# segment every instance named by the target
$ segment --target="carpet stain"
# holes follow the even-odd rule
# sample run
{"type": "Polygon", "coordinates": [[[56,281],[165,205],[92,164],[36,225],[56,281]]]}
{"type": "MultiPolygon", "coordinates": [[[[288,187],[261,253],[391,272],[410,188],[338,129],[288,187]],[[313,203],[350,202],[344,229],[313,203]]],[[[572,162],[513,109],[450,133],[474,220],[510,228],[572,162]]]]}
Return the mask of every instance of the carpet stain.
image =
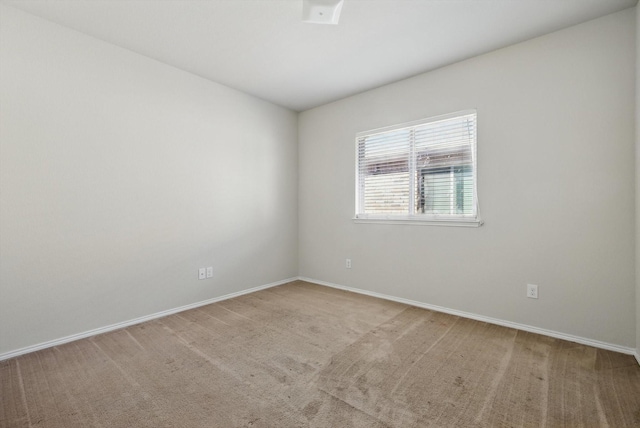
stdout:
{"type": "Polygon", "coordinates": [[[323,401],[315,400],[305,406],[302,410],[302,414],[309,419],[312,419],[318,412],[323,403],[321,402],[323,401]]]}
{"type": "Polygon", "coordinates": [[[464,382],[463,378],[461,376],[457,376],[454,382],[455,385],[460,387],[463,386],[464,382]]]}

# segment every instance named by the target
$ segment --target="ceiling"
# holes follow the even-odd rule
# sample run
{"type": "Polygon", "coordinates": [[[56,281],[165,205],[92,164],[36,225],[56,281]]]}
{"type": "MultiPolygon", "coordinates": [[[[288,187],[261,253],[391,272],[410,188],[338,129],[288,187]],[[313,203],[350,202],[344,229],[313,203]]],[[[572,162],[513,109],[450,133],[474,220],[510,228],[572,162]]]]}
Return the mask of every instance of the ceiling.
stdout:
{"type": "Polygon", "coordinates": [[[1,0],[2,4],[8,5],[222,84],[232,87],[293,110],[301,111],[566,27],[634,6],[638,0],[345,0],[338,26],[301,23],[302,0],[1,0]]]}

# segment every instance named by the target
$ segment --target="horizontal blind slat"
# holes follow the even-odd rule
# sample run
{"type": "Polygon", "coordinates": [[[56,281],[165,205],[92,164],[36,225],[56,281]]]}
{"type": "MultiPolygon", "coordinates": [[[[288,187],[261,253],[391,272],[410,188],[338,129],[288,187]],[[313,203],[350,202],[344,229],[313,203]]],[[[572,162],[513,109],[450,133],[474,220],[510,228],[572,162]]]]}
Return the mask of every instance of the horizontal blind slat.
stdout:
{"type": "Polygon", "coordinates": [[[472,113],[433,121],[427,120],[416,125],[362,135],[357,138],[357,154],[358,214],[407,214],[458,215],[467,217],[477,213],[475,197],[475,156],[476,114],[472,113]],[[409,206],[410,199],[416,202],[414,207],[409,206]]]}

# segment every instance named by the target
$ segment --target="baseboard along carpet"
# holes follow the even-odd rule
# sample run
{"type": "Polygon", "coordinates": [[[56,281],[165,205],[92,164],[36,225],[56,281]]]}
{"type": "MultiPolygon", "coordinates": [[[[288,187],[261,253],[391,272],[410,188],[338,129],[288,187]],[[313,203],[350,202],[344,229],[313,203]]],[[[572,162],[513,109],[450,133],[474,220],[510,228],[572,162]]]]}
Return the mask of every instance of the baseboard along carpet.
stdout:
{"type": "Polygon", "coordinates": [[[0,362],[0,427],[437,427],[640,426],[640,367],[631,356],[308,283],[297,281],[82,340],[27,354],[0,362]]]}

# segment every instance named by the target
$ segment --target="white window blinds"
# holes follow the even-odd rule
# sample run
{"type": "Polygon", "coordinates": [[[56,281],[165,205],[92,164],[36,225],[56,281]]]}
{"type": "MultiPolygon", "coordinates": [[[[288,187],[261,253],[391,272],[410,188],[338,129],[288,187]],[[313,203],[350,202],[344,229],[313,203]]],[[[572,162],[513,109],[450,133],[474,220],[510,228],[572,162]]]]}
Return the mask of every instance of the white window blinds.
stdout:
{"type": "Polygon", "coordinates": [[[466,111],[458,113],[361,133],[357,135],[357,186],[356,219],[461,222],[479,223],[476,182],[476,111],[466,111]]]}

